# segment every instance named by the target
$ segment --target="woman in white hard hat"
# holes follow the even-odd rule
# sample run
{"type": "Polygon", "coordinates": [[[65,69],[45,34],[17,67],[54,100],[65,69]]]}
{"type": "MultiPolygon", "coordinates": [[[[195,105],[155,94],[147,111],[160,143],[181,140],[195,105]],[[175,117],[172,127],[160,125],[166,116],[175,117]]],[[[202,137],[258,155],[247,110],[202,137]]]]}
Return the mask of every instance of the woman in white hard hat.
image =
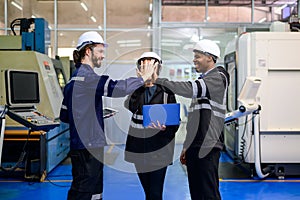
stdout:
{"type": "MultiPolygon", "coordinates": [[[[162,200],[163,194],[163,189],[167,166],[171,164],[173,159],[175,139],[175,134],[178,129],[179,125],[170,125],[166,126],[157,122],[157,124],[152,124],[152,127],[143,127],[143,116],[142,112],[143,105],[160,104],[176,103],[175,95],[170,90],[158,85],[154,85],[152,81],[149,81],[139,88],[125,100],[125,107],[133,114],[132,117],[126,142],[125,153],[125,160],[134,164],[140,181],[144,191],[146,200],[162,200]]],[[[154,52],[144,52],[137,62],[137,67],[139,68],[143,65],[152,61],[150,60],[154,60],[160,72],[162,62],[160,57],[154,52]]]]}
{"type": "Polygon", "coordinates": [[[190,193],[192,200],[217,200],[221,199],[219,188],[218,166],[219,164],[220,152],[223,148],[224,144],[223,133],[225,115],[226,99],[226,93],[229,82],[229,74],[225,71],[223,67],[215,67],[216,60],[220,57],[220,50],[217,44],[210,40],[200,40],[195,46],[193,50],[194,54],[194,63],[196,71],[202,73],[200,78],[194,81],[178,82],[166,80],[168,79],[158,78],[154,73],[154,78],[155,84],[166,87],[176,94],[191,99],[191,104],[189,108],[188,119],[186,127],[187,133],[180,159],[181,163],[186,165],[187,169],[190,193]]]}
{"type": "Polygon", "coordinates": [[[71,187],[68,192],[68,200],[81,200],[102,199],[103,183],[103,147],[107,144],[105,140],[102,98],[103,96],[114,97],[124,97],[143,85],[153,75],[153,68],[148,65],[143,66],[143,70],[137,72],[139,77],[130,78],[123,80],[113,80],[107,75],[98,75],[94,72],[94,68],[100,67],[104,56],[105,44],[101,35],[94,31],[84,32],[79,38],[77,46],[73,53],[76,69],[71,79],[66,85],[64,89],[64,98],[62,104],[60,115],[61,121],[69,123],[70,131],[70,154],[72,165],[72,173],[73,179],[71,187]]]}

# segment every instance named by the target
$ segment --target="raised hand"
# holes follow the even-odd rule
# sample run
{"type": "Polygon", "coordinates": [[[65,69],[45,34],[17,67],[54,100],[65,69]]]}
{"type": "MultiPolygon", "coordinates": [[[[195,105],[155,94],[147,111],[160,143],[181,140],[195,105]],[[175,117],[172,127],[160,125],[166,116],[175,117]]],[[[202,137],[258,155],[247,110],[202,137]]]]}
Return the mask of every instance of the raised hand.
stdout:
{"type": "Polygon", "coordinates": [[[142,61],[141,64],[141,65],[140,69],[137,69],[137,73],[138,77],[142,77],[144,81],[144,82],[151,81],[153,73],[154,73],[155,69],[155,61],[153,58],[150,62],[146,61],[142,61]]]}

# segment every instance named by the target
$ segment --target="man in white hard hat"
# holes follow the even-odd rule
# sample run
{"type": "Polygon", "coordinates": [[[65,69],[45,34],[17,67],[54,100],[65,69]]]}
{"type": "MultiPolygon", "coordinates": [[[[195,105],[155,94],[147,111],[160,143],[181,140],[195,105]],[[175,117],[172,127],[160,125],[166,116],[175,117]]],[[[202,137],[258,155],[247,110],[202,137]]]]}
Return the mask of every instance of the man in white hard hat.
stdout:
{"type": "Polygon", "coordinates": [[[103,96],[112,97],[122,97],[131,93],[138,88],[144,85],[146,81],[151,79],[154,70],[152,66],[154,61],[148,64],[143,66],[143,70],[138,71],[138,77],[134,77],[123,80],[113,80],[107,75],[100,76],[95,73],[94,68],[100,67],[104,58],[105,44],[101,35],[94,31],[84,32],[79,38],[77,47],[73,54],[76,69],[70,80],[66,85],[64,89],[64,98],[62,104],[60,115],[61,121],[69,123],[70,131],[70,154],[72,165],[72,173],[73,179],[71,187],[68,193],[68,200],[81,200],[102,199],[103,183],[103,148],[107,144],[104,132],[104,124],[102,98],[103,96]]]}
{"type": "MultiPolygon", "coordinates": [[[[179,127],[179,125],[166,125],[161,122],[156,124],[152,127],[143,127],[143,105],[161,104],[176,103],[175,95],[169,90],[159,85],[154,85],[151,80],[144,85],[140,87],[125,100],[124,105],[133,115],[132,116],[127,138],[125,148],[125,154],[124,158],[126,161],[134,164],[140,181],[145,194],[145,199],[150,200],[163,200],[163,189],[165,177],[168,165],[172,163],[174,154],[175,134],[179,127]]],[[[160,57],[154,52],[144,52],[137,61],[137,68],[141,68],[144,63],[151,62],[154,58],[156,66],[160,69],[156,70],[159,72],[161,67],[162,61],[160,57]]]]}
{"type": "Polygon", "coordinates": [[[220,55],[220,50],[217,44],[210,40],[200,40],[195,46],[193,50],[194,54],[194,58],[193,62],[195,66],[196,71],[201,73],[201,77],[194,81],[179,82],[171,81],[162,78],[158,78],[154,74],[155,83],[166,87],[176,94],[187,98],[191,98],[191,103],[188,114],[188,121],[186,127],[187,133],[180,159],[181,163],[186,165],[187,169],[190,193],[192,200],[208,200],[212,199],[217,200],[221,199],[219,188],[218,167],[219,163],[220,153],[224,146],[223,133],[225,114],[226,96],[229,80],[229,74],[225,71],[223,67],[216,67],[215,64],[220,55]]]}

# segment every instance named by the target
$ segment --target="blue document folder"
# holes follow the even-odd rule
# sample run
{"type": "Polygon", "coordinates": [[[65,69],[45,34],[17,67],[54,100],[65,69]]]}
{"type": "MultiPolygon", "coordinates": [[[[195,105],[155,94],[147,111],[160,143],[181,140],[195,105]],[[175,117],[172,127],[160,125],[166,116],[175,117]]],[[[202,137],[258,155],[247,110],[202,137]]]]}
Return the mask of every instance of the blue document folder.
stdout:
{"type": "Polygon", "coordinates": [[[158,120],[162,125],[179,125],[180,121],[180,106],[179,102],[174,104],[162,104],[144,105],[143,108],[143,126],[146,127],[150,125],[152,121],[153,121],[156,125],[158,120]]]}

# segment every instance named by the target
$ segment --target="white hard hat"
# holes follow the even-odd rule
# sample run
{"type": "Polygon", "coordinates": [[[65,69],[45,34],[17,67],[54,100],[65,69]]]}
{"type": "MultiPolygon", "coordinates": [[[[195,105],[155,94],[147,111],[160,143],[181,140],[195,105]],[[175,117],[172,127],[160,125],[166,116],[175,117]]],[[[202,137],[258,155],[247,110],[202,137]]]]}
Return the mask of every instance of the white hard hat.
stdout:
{"type": "Polygon", "coordinates": [[[220,49],[218,45],[213,41],[207,39],[203,39],[203,40],[198,41],[194,47],[193,51],[199,51],[204,53],[208,53],[212,55],[218,57],[216,58],[220,58],[220,49]]]}
{"type": "Polygon", "coordinates": [[[107,44],[105,44],[103,39],[101,35],[95,31],[89,31],[84,33],[79,37],[78,42],[77,47],[76,47],[79,52],[84,46],[86,46],[88,44],[104,44],[102,45],[107,46],[107,44]]]}
{"type": "Polygon", "coordinates": [[[144,52],[139,58],[137,61],[138,64],[143,58],[153,58],[159,61],[160,65],[162,62],[162,61],[160,57],[161,56],[159,56],[154,52],[144,52]]]}

